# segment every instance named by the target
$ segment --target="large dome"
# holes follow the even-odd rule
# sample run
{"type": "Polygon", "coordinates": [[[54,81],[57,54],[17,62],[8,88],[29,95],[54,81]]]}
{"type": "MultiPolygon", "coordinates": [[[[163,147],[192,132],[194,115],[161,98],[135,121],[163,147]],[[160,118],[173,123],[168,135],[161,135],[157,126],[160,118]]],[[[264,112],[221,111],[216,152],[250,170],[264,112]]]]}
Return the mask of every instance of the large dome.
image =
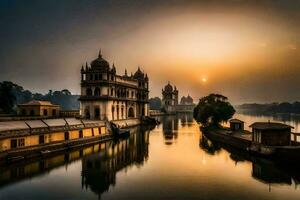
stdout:
{"type": "Polygon", "coordinates": [[[99,51],[99,55],[97,59],[93,60],[91,63],[91,68],[96,69],[109,69],[109,64],[106,60],[102,58],[101,51],[99,51]]]}

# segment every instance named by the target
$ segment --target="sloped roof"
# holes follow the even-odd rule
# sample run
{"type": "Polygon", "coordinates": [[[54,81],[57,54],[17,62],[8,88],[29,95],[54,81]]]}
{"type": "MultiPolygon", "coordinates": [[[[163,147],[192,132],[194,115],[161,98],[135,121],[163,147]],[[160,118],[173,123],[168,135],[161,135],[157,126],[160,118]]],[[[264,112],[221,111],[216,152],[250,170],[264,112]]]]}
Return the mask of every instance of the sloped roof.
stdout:
{"type": "Polygon", "coordinates": [[[57,105],[52,104],[50,101],[41,101],[33,100],[29,102],[24,104],[19,104],[21,105],[25,105],[28,106],[26,105],[31,106],[59,106],[57,105]]]}
{"type": "Polygon", "coordinates": [[[24,121],[3,121],[5,122],[0,122],[0,131],[18,130],[21,129],[28,129],[29,131],[29,128],[24,121]]]}
{"type": "Polygon", "coordinates": [[[244,123],[244,121],[234,118],[232,119],[230,119],[229,122],[238,123],[244,123]]]}
{"type": "Polygon", "coordinates": [[[278,130],[290,128],[295,128],[291,126],[286,124],[274,122],[256,122],[252,124],[249,127],[257,129],[266,130],[272,130],[276,129],[278,130]]]}

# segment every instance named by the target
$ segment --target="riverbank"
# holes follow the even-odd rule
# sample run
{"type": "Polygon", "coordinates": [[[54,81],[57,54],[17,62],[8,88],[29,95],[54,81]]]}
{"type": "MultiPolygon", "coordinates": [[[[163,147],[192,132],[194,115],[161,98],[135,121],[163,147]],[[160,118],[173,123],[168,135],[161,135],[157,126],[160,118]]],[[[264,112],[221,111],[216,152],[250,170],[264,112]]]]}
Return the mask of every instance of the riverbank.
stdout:
{"type": "MultiPolygon", "coordinates": [[[[38,120],[18,121],[0,122],[0,162],[12,162],[26,159],[34,157],[38,157],[79,147],[92,144],[98,142],[104,142],[115,138],[113,134],[107,130],[107,124],[103,121],[81,120],[73,118],[68,118],[66,119],[52,119],[38,120]]],[[[116,120],[112,122],[121,128],[127,128],[134,127],[141,124],[141,120],[136,118],[132,119],[116,120]]]]}

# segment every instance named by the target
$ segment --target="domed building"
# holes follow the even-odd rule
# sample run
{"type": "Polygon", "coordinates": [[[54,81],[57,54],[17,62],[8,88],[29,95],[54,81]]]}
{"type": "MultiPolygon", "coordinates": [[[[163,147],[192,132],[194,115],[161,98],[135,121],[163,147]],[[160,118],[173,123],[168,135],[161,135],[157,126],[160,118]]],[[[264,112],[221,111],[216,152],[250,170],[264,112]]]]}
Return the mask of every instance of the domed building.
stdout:
{"type": "Polygon", "coordinates": [[[176,110],[175,106],[178,105],[178,91],[175,85],[173,89],[173,87],[169,82],[168,83],[162,90],[162,105],[163,109],[167,112],[176,112],[176,110]]]}
{"type": "Polygon", "coordinates": [[[178,104],[178,100],[179,92],[175,86],[173,87],[168,81],[168,83],[162,90],[162,110],[165,112],[169,114],[182,113],[188,113],[193,112],[195,105],[193,101],[193,99],[189,94],[187,97],[183,96],[180,101],[180,104],[178,104]]]}
{"type": "Polygon", "coordinates": [[[115,65],[110,66],[109,62],[102,57],[101,51],[99,51],[98,57],[90,63],[90,67],[86,62],[86,67],[82,66],[81,73],[81,95],[79,99],[80,103],[80,114],[82,118],[102,120],[106,119],[111,120],[120,120],[134,118],[138,118],[142,116],[147,116],[149,112],[149,80],[147,75],[138,67],[137,71],[132,75],[128,76],[126,69],[124,75],[117,75],[115,65]]]}
{"type": "Polygon", "coordinates": [[[180,103],[182,105],[192,105],[193,103],[193,99],[190,95],[186,96],[188,97],[182,96],[180,103]]]}

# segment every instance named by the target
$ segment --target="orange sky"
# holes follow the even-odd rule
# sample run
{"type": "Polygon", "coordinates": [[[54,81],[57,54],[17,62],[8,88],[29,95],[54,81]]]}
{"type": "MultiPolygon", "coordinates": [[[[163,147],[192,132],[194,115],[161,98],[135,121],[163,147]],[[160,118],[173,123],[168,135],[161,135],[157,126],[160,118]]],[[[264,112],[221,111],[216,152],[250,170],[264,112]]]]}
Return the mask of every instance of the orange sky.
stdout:
{"type": "MultiPolygon", "coordinates": [[[[81,9],[75,10],[79,5],[68,6],[64,5],[63,10],[52,4],[47,7],[54,12],[43,14],[48,21],[42,23],[35,18],[42,15],[41,11],[36,13],[32,22],[33,31],[28,33],[29,41],[23,36],[24,30],[6,38],[8,49],[0,53],[3,58],[3,72],[0,79],[10,79],[28,88],[36,91],[45,92],[49,89],[60,89],[67,88],[75,93],[79,93],[79,69],[82,64],[95,58],[101,46],[103,55],[111,64],[114,62],[119,73],[123,73],[125,68],[133,72],[139,64],[150,77],[151,91],[151,96],[161,96],[161,88],[169,81],[177,86],[180,92],[180,96],[189,94],[196,99],[211,92],[220,92],[229,97],[234,103],[251,102],[294,101],[300,99],[300,93],[294,92],[300,89],[300,81],[297,76],[300,71],[300,25],[300,1],[259,1],[261,2],[228,0],[222,1],[213,1],[176,1],[172,4],[145,1],[128,3],[114,3],[106,5],[82,4],[81,9]],[[54,13],[57,19],[52,21],[46,16],[54,13]],[[47,86],[40,85],[43,80],[51,81],[47,86]],[[35,38],[29,34],[37,34],[35,38]],[[10,39],[13,45],[8,45],[10,39]],[[23,77],[18,76],[22,72],[23,77]],[[203,82],[204,77],[207,81],[203,82]]],[[[25,16],[25,25],[16,20],[9,23],[21,28],[27,24],[25,16]]],[[[18,9],[24,10],[24,17],[28,9],[36,9],[27,5],[18,9]]],[[[11,26],[7,26],[5,30],[9,33],[11,26]]]]}

